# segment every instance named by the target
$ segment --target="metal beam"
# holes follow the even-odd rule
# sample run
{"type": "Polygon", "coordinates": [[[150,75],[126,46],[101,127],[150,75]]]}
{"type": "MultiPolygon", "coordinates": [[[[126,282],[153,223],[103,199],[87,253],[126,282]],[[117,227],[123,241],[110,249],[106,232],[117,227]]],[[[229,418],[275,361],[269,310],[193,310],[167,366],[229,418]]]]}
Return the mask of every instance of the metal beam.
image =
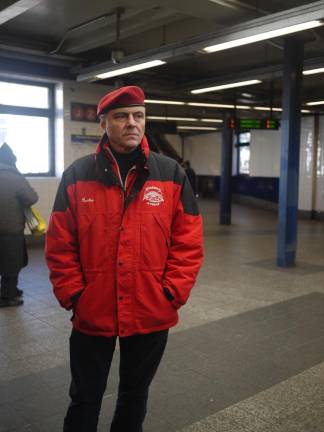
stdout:
{"type": "MultiPolygon", "coordinates": [[[[120,38],[126,38],[142,32],[162,26],[167,21],[169,23],[175,22],[184,18],[180,14],[176,14],[173,10],[169,9],[154,8],[132,12],[126,11],[121,20],[120,38]]],[[[76,36],[69,38],[64,44],[62,51],[66,53],[76,54],[102,46],[106,46],[116,41],[116,17],[108,17],[100,25],[101,28],[96,27],[96,31],[79,31],[76,36]]]]}
{"type": "Polygon", "coordinates": [[[159,48],[145,51],[134,55],[125,57],[119,65],[114,65],[110,62],[103,63],[92,67],[83,69],[78,77],[79,81],[89,80],[93,79],[94,75],[116,69],[122,66],[128,66],[128,63],[144,61],[148,59],[160,59],[165,60],[186,55],[197,51],[201,51],[204,47],[215,44],[219,44],[233,40],[239,39],[253,35],[311,21],[324,19],[324,0],[321,0],[313,3],[252,20],[217,32],[201,35],[181,42],[169,44],[159,48]]]}
{"type": "MultiPolygon", "coordinates": [[[[254,79],[267,80],[281,77],[283,74],[283,70],[282,63],[278,63],[261,67],[254,68],[241,72],[236,72],[229,74],[219,75],[208,79],[191,81],[177,86],[177,90],[184,91],[201,87],[207,87],[216,83],[220,85],[247,79],[254,79]]],[[[305,60],[304,65],[304,69],[310,69],[324,67],[324,57],[318,57],[305,60]]]]}
{"type": "Polygon", "coordinates": [[[20,15],[28,10],[32,8],[41,2],[41,0],[21,0],[17,1],[9,0],[5,0],[0,2],[0,25],[1,25],[20,15]]]}

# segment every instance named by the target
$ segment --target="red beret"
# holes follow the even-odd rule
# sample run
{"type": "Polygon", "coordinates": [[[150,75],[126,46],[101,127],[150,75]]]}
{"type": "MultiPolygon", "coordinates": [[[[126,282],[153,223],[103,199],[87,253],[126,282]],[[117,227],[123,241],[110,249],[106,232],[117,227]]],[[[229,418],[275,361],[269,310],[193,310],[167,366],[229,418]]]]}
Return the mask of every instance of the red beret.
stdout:
{"type": "Polygon", "coordinates": [[[144,98],[145,96],[143,91],[140,87],[134,86],[124,86],[106,94],[99,102],[97,109],[97,115],[99,116],[103,114],[112,109],[129,106],[144,106],[144,98]]]}

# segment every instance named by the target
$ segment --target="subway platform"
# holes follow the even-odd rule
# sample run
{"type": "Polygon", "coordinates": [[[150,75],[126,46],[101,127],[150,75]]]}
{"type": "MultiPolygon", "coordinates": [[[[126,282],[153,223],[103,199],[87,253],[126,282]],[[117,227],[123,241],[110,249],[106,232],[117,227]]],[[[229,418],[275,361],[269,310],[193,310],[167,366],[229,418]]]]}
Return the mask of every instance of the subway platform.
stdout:
{"type": "MultiPolygon", "coordinates": [[[[277,218],[276,213],[234,204],[231,226],[218,226],[218,204],[214,201],[201,201],[200,205],[204,218],[206,259],[189,302],[181,311],[180,324],[171,331],[166,353],[151,390],[148,414],[145,424],[145,432],[324,432],[324,223],[315,221],[299,221],[299,228],[297,266],[285,270],[276,267],[276,226],[277,218]]],[[[0,310],[0,432],[60,432],[68,401],[69,374],[68,341],[70,330],[70,313],[61,309],[52,293],[41,249],[30,249],[30,265],[21,273],[20,286],[24,291],[25,306],[0,310]]],[[[107,432],[115,404],[118,380],[118,350],[113,363],[104,399],[98,432],[107,432]]]]}

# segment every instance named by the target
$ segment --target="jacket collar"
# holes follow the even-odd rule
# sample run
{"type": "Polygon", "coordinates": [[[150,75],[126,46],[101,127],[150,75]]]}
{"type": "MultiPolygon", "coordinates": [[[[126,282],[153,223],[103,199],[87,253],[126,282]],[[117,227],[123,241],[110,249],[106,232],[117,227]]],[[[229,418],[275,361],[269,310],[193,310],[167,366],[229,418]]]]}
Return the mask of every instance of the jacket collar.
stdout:
{"type": "MultiPolygon", "coordinates": [[[[110,185],[121,185],[117,173],[117,163],[109,148],[109,139],[106,132],[102,137],[96,148],[96,159],[98,170],[98,176],[105,184],[110,185]]],[[[147,162],[149,155],[149,147],[147,139],[145,135],[144,135],[140,145],[142,152],[142,156],[137,159],[136,165],[136,169],[139,173],[139,177],[143,177],[147,178],[148,173],[148,169],[147,162]]]]}

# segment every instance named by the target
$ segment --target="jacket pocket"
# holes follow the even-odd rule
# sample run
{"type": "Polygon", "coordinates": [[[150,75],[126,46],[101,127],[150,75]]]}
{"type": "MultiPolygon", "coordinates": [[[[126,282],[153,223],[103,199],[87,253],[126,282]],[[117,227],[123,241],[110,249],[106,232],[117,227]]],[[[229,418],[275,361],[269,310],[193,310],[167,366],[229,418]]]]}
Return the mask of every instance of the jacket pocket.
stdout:
{"type": "Polygon", "coordinates": [[[164,270],[168,256],[170,244],[170,227],[168,227],[167,222],[164,217],[157,214],[147,213],[143,213],[141,221],[141,239],[140,268],[144,270],[152,270],[150,271],[164,270]]]}

